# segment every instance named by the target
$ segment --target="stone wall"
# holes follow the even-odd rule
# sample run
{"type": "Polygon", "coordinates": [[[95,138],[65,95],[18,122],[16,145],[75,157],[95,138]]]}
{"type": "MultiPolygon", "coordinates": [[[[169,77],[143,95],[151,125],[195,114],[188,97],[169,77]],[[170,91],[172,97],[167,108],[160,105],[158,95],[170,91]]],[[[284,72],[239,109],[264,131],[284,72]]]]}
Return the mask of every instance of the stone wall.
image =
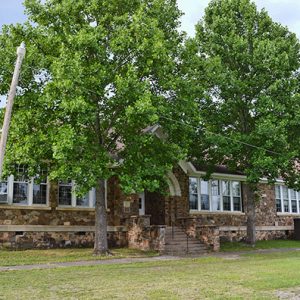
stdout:
{"type": "MultiPolygon", "coordinates": [[[[29,249],[33,248],[42,249],[56,248],[79,247],[93,247],[94,243],[94,232],[74,232],[68,231],[70,232],[0,232],[0,248],[15,249],[29,249]]],[[[118,232],[108,232],[108,241],[109,247],[123,247],[127,246],[127,232],[123,231],[118,232]]]]}
{"type": "MultiPolygon", "coordinates": [[[[257,228],[260,230],[256,230],[256,239],[259,240],[265,240],[284,239],[293,238],[293,230],[288,228],[286,229],[279,229],[274,226],[274,227],[270,228],[266,227],[267,228],[259,227],[257,228]]],[[[220,238],[221,242],[224,241],[245,241],[246,237],[246,229],[244,225],[243,227],[245,228],[241,229],[237,228],[238,229],[224,230],[224,228],[220,227],[220,238]]]]}
{"type": "Polygon", "coordinates": [[[180,167],[177,167],[173,169],[173,172],[177,179],[178,180],[181,192],[181,196],[169,196],[165,197],[165,224],[167,225],[171,225],[173,221],[174,224],[178,218],[188,217],[189,215],[189,178],[183,171],[180,167]]]}
{"type": "Polygon", "coordinates": [[[64,224],[73,225],[82,225],[89,226],[94,225],[95,214],[94,210],[90,209],[57,209],[53,207],[49,210],[42,208],[36,207],[29,210],[29,207],[19,208],[21,207],[16,208],[12,206],[6,209],[1,207],[0,211],[0,225],[66,225],[64,224]]]}
{"type": "Polygon", "coordinates": [[[165,244],[165,226],[155,225],[150,225],[150,216],[132,216],[130,222],[128,229],[128,244],[129,248],[144,250],[152,250],[163,251],[165,244]]]}
{"type": "MultiPolygon", "coordinates": [[[[189,198],[188,181],[189,177],[178,167],[174,172],[180,184],[182,196],[180,197],[168,197],[166,200],[166,224],[170,224],[170,221],[192,218],[195,228],[205,228],[205,226],[215,226],[220,228],[219,232],[221,240],[244,240],[246,236],[246,229],[240,229],[242,228],[246,228],[246,212],[244,209],[247,207],[245,201],[246,197],[243,195],[243,211],[239,212],[189,212],[189,198]]],[[[256,235],[258,240],[286,238],[291,238],[293,233],[293,219],[299,217],[300,215],[295,215],[281,214],[276,212],[275,191],[274,185],[260,184],[259,187],[258,199],[256,203],[256,222],[257,230],[256,235]]]]}
{"type": "MultiPolygon", "coordinates": [[[[53,183],[50,185],[49,198],[49,206],[36,206],[0,205],[0,247],[3,246],[11,248],[42,248],[63,247],[72,246],[77,247],[92,246],[94,239],[94,229],[89,228],[94,226],[95,222],[95,212],[94,208],[68,207],[58,207],[58,188],[57,184],[53,183]],[[57,227],[59,231],[52,231],[51,227],[57,227]],[[75,226],[77,231],[72,231],[75,226]],[[41,231],[42,226],[45,230],[41,231]],[[22,229],[18,230],[19,226],[22,229]],[[71,229],[67,230],[68,226],[71,229]]],[[[137,195],[126,196],[122,192],[118,181],[115,177],[108,181],[107,190],[107,217],[109,227],[126,226],[127,222],[131,215],[138,213],[138,202],[137,195]]],[[[108,233],[109,246],[127,246],[127,233],[123,231],[114,230],[108,233]]]]}
{"type": "Polygon", "coordinates": [[[112,225],[117,226],[126,225],[128,220],[131,215],[138,215],[139,211],[138,195],[134,194],[129,196],[124,194],[120,187],[119,181],[117,177],[114,177],[109,180],[108,185],[107,197],[108,209],[108,225],[112,225]]]}
{"type": "MultiPolygon", "coordinates": [[[[66,223],[69,225],[82,225],[89,226],[94,225],[95,213],[93,208],[75,207],[58,207],[58,186],[53,183],[50,185],[49,202],[49,206],[33,206],[7,205],[0,205],[0,225],[65,225],[66,223]]],[[[138,213],[138,202],[137,195],[126,196],[122,193],[117,178],[113,178],[108,182],[107,197],[107,204],[108,202],[107,213],[108,225],[115,226],[125,225],[128,218],[132,215],[138,213]]]]}
{"type": "Polygon", "coordinates": [[[196,218],[192,218],[188,217],[190,218],[179,218],[177,221],[177,226],[181,227],[188,235],[198,239],[204,244],[212,251],[216,252],[219,251],[220,247],[220,236],[219,227],[214,225],[199,225],[199,220],[196,218]]]}
{"type": "MultiPolygon", "coordinates": [[[[31,245],[35,247],[46,247],[79,246],[92,245],[93,237],[93,229],[85,230],[84,228],[94,226],[95,213],[93,208],[67,208],[58,206],[58,188],[56,184],[51,184],[49,202],[49,206],[37,207],[6,205],[0,205],[0,243],[15,247],[23,242],[24,245],[31,245]],[[5,230],[6,227],[21,226],[70,226],[70,230],[57,231],[48,229],[43,232],[39,230],[5,230]],[[72,226],[82,226],[83,229],[72,230],[72,226]]],[[[178,180],[182,196],[162,196],[154,193],[146,195],[146,210],[159,211],[159,218],[156,218],[157,224],[164,223],[168,226],[175,223],[182,218],[188,221],[191,234],[198,237],[215,250],[217,243],[215,237],[219,227],[220,240],[243,240],[246,235],[246,217],[245,212],[205,212],[189,213],[189,178],[179,166],[172,171],[178,180]],[[158,203],[147,203],[151,199],[158,203]]],[[[139,216],[138,194],[127,196],[122,192],[117,178],[113,177],[108,181],[107,198],[107,217],[109,226],[129,226],[128,240],[129,246],[133,248],[163,250],[164,244],[165,226],[150,226],[148,215],[142,218],[130,216],[139,216]]],[[[298,215],[276,214],[275,195],[274,185],[260,184],[259,200],[256,204],[257,239],[266,239],[292,237],[293,219],[298,215]]],[[[110,245],[120,246],[126,244],[127,236],[126,232],[110,231],[109,236],[110,245]]],[[[246,207],[245,201],[242,207],[246,207]]],[[[152,220],[156,219],[152,215],[152,220]]]]}

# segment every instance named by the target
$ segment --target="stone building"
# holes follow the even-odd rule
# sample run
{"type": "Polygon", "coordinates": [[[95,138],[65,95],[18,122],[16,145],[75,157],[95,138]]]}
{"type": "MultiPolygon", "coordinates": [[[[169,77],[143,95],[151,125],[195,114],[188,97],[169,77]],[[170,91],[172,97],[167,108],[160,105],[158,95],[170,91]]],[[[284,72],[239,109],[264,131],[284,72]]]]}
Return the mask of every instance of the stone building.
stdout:
{"type": "MultiPolygon", "coordinates": [[[[128,196],[122,193],[116,177],[107,181],[106,197],[108,221],[108,237],[110,246],[127,246],[145,249],[153,249],[164,250],[168,231],[179,228],[191,238],[195,238],[212,250],[218,251],[220,240],[244,240],[246,232],[245,201],[243,195],[243,183],[246,177],[239,173],[231,174],[223,167],[217,167],[208,182],[201,178],[205,173],[191,163],[181,161],[178,166],[168,174],[169,191],[164,194],[148,192],[128,196]]],[[[0,247],[17,248],[39,248],[77,246],[93,246],[95,192],[93,188],[85,197],[77,197],[72,191],[75,182],[53,182],[43,181],[36,182],[34,178],[26,178],[24,167],[19,166],[18,176],[10,176],[6,182],[0,183],[0,247]]],[[[259,200],[256,205],[257,219],[256,235],[258,239],[266,239],[285,238],[291,236],[293,232],[293,219],[300,216],[300,193],[288,188],[280,181],[270,187],[263,178],[260,185],[259,200]]]]}

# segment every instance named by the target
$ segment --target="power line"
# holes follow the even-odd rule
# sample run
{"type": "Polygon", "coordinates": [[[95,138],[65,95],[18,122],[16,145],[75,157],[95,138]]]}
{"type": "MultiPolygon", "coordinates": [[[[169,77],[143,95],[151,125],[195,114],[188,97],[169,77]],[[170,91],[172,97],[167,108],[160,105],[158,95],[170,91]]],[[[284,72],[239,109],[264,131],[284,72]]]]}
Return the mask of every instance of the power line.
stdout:
{"type": "MultiPolygon", "coordinates": [[[[262,147],[258,146],[248,143],[235,139],[225,136],[221,134],[212,132],[206,129],[204,129],[205,132],[209,134],[218,136],[233,142],[242,144],[246,146],[261,150],[265,151],[269,153],[282,156],[282,154],[281,153],[266,149],[262,147]]],[[[181,125],[188,126],[192,128],[197,130],[201,128],[194,126],[193,126],[189,124],[183,123],[181,121],[175,120],[171,118],[162,115],[158,115],[162,118],[167,119],[174,122],[178,123],[181,125]]],[[[102,97],[104,95],[92,90],[91,90],[81,86],[80,88],[86,91],[91,93],[102,97]]],[[[56,76],[55,76],[54,79],[55,79],[59,80],[63,78],[60,78],[56,76]]],[[[72,78],[66,78],[70,80],[72,78]]],[[[81,82],[77,81],[78,84],[81,82]]]]}
{"type": "MultiPolygon", "coordinates": [[[[231,141],[242,144],[246,146],[247,146],[261,150],[263,150],[270,153],[278,155],[282,155],[281,153],[270,150],[248,143],[235,139],[225,136],[221,134],[212,132],[206,129],[204,129],[205,132],[209,134],[218,136],[231,141]]],[[[192,125],[181,122],[182,121],[175,120],[171,118],[160,115],[158,115],[162,118],[175,122],[180,124],[197,130],[201,128],[192,125]]]]}
{"type": "MultiPolygon", "coordinates": [[[[245,142],[235,139],[226,136],[219,133],[215,133],[210,131],[206,129],[204,129],[205,132],[209,134],[221,137],[232,142],[238,143],[249,147],[257,149],[262,150],[269,153],[282,156],[282,154],[271,150],[245,142]]],[[[161,115],[159,115],[159,117],[172,121],[184,126],[187,126],[194,129],[198,130],[201,128],[188,124],[184,123],[178,120],[172,119],[172,118],[161,115]]],[[[103,94],[101,94],[97,91],[88,89],[82,86],[79,88],[88,92],[98,96],[103,97],[103,94]]],[[[56,76],[51,75],[51,79],[58,80],[66,79],[71,80],[76,83],[80,85],[81,82],[79,81],[74,80],[74,78],[64,78],[56,76]]],[[[26,67],[29,69],[33,69],[32,67],[28,66],[26,67]]],[[[187,100],[181,99],[179,100],[181,101],[185,101],[187,100]]]]}

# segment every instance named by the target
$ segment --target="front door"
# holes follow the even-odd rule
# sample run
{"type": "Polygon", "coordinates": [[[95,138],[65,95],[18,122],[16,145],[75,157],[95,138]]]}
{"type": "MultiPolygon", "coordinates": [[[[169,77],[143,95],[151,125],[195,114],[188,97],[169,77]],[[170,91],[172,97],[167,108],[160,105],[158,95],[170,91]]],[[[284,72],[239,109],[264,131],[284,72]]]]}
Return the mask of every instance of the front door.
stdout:
{"type": "Polygon", "coordinates": [[[150,192],[146,191],[146,198],[145,196],[146,201],[145,208],[145,212],[146,214],[151,216],[150,219],[150,224],[153,225],[165,225],[165,197],[159,193],[155,192],[150,192]]]}
{"type": "Polygon", "coordinates": [[[139,206],[139,214],[140,216],[145,215],[145,193],[143,193],[145,192],[141,193],[137,196],[139,196],[139,202],[138,200],[139,206]]]}

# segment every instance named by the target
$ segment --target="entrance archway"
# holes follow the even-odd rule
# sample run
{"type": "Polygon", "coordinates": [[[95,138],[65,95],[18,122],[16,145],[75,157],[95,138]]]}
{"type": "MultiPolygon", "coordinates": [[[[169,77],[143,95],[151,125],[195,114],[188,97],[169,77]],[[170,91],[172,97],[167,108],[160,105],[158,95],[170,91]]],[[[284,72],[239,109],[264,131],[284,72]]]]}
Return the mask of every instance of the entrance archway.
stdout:
{"type": "Polygon", "coordinates": [[[169,201],[177,196],[181,196],[181,191],[179,183],[175,175],[170,171],[167,176],[167,181],[169,189],[169,195],[167,196],[163,195],[158,192],[151,192],[145,191],[145,214],[151,216],[150,221],[151,225],[166,225],[169,221],[170,217],[170,213],[175,215],[174,206],[175,205],[171,205],[172,208],[170,212],[170,205],[169,201]]]}

